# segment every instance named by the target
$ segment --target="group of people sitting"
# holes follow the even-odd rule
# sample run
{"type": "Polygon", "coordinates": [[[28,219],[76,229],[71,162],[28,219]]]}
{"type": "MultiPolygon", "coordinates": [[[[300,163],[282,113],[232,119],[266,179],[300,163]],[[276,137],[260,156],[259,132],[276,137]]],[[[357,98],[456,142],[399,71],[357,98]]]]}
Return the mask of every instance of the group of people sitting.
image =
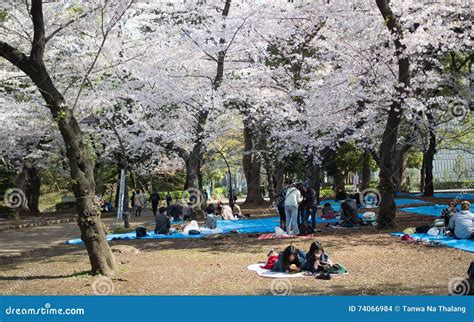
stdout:
{"type": "MultiPolygon", "coordinates": [[[[220,200],[216,205],[210,204],[206,207],[205,227],[211,229],[217,229],[217,220],[234,220],[246,218],[249,218],[249,215],[242,215],[240,205],[234,204],[233,209],[228,205],[224,205],[220,200]]],[[[189,215],[185,210],[183,206],[176,204],[172,204],[167,207],[160,207],[156,216],[155,217],[155,234],[169,234],[171,225],[171,219],[176,222],[180,220],[182,214],[183,216],[183,220],[189,219],[189,215]]]]}
{"type": "Polygon", "coordinates": [[[440,219],[444,219],[445,223],[445,226],[449,228],[448,235],[451,235],[459,239],[469,239],[474,240],[474,214],[470,210],[470,202],[466,201],[462,201],[460,205],[460,210],[458,211],[457,207],[457,203],[455,200],[451,200],[448,204],[448,207],[443,210],[440,219]]]}
{"type": "Polygon", "coordinates": [[[325,279],[330,279],[331,277],[330,272],[339,270],[341,266],[332,263],[327,253],[323,248],[321,243],[317,241],[311,243],[309,250],[306,252],[297,248],[293,245],[287,246],[283,252],[277,253],[272,249],[267,255],[267,261],[265,265],[260,267],[265,269],[269,269],[275,272],[296,273],[304,271],[309,273],[316,274],[316,278],[325,279]]]}
{"type": "MultiPolygon", "coordinates": [[[[317,208],[318,202],[316,198],[315,190],[306,182],[292,184],[286,181],[284,187],[276,194],[275,202],[280,218],[280,228],[286,231],[288,235],[305,235],[314,231],[317,219],[317,208]],[[311,223],[309,227],[307,223],[311,217],[311,223]]],[[[354,199],[345,193],[344,198],[340,198],[341,208],[340,213],[335,212],[330,203],[325,203],[322,209],[322,218],[327,219],[333,219],[340,215],[340,221],[336,224],[348,227],[353,227],[358,226],[361,222],[358,216],[357,210],[358,206],[358,200],[357,195],[354,199]]]]}
{"type": "Polygon", "coordinates": [[[206,209],[205,226],[206,228],[213,229],[217,228],[217,220],[235,220],[240,219],[249,218],[249,215],[242,215],[240,206],[234,202],[233,209],[228,205],[224,205],[221,201],[217,201],[216,207],[212,204],[208,205],[206,209]]]}

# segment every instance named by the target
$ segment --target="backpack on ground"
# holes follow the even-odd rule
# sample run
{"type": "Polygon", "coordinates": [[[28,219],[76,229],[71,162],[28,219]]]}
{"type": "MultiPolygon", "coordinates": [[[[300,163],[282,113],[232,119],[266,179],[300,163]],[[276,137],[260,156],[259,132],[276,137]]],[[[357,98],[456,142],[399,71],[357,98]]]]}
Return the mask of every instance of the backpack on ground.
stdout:
{"type": "Polygon", "coordinates": [[[300,234],[298,235],[302,236],[305,236],[310,235],[314,233],[314,230],[311,224],[307,222],[303,222],[305,223],[301,223],[298,228],[299,228],[300,234]]]}
{"type": "Polygon", "coordinates": [[[137,239],[138,238],[139,238],[147,236],[147,231],[145,227],[140,226],[135,229],[137,239]]]}

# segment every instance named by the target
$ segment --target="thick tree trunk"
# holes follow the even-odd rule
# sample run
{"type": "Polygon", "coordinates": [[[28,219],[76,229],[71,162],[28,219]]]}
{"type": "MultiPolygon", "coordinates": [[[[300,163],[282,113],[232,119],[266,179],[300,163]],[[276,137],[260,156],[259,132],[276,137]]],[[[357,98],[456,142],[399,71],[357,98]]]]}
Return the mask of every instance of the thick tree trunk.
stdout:
{"type": "Polygon", "coordinates": [[[244,145],[243,168],[247,184],[247,196],[243,206],[248,208],[262,206],[265,202],[261,194],[261,163],[260,156],[254,150],[257,145],[256,142],[258,140],[257,135],[247,124],[244,124],[244,145]]]}
{"type": "Polygon", "coordinates": [[[333,183],[333,189],[336,194],[341,191],[345,191],[345,184],[344,175],[342,171],[338,168],[336,168],[333,178],[334,182],[333,183]]]}
{"type": "Polygon", "coordinates": [[[40,214],[39,207],[39,200],[40,194],[41,180],[39,175],[38,170],[31,161],[25,161],[23,165],[22,169],[17,179],[17,184],[20,189],[22,189],[25,195],[26,199],[24,204],[20,210],[20,213],[23,213],[36,216],[40,214]]]}
{"type": "Polygon", "coordinates": [[[398,81],[404,86],[397,86],[397,97],[394,97],[391,104],[385,129],[382,137],[382,141],[380,147],[380,187],[381,201],[378,216],[378,228],[383,229],[395,227],[396,207],[394,199],[394,193],[396,189],[396,184],[394,180],[394,152],[398,136],[398,130],[401,120],[403,99],[410,84],[409,65],[409,58],[404,54],[405,48],[401,41],[403,37],[403,33],[397,16],[395,16],[390,7],[389,1],[385,0],[376,0],[376,3],[383,17],[388,30],[393,36],[393,40],[397,51],[398,63],[398,81]]]}
{"type": "Polygon", "coordinates": [[[277,161],[275,164],[275,174],[274,172],[275,180],[275,191],[278,192],[282,189],[284,182],[284,162],[282,161],[277,161]]]}
{"type": "Polygon", "coordinates": [[[191,218],[195,220],[203,220],[204,218],[203,208],[205,207],[206,201],[202,193],[201,184],[202,182],[200,178],[201,176],[202,149],[202,145],[200,143],[196,143],[191,154],[187,155],[183,158],[185,162],[186,174],[184,190],[187,190],[189,193],[190,201],[192,209],[191,210],[191,218]],[[196,201],[202,201],[198,204],[193,203],[196,201]]]}
{"type": "Polygon", "coordinates": [[[407,169],[407,165],[409,146],[405,145],[403,146],[396,146],[395,153],[395,174],[396,184],[397,188],[396,191],[400,192],[408,192],[408,183],[407,176],[408,174],[407,169]]]}
{"type": "Polygon", "coordinates": [[[364,190],[370,187],[371,172],[370,163],[370,156],[371,154],[369,150],[365,149],[364,152],[362,168],[362,190],[364,190]]]}
{"type": "Polygon", "coordinates": [[[192,153],[186,158],[184,159],[185,163],[186,171],[185,184],[184,188],[185,190],[193,188],[195,189],[199,189],[199,183],[200,161],[200,156],[198,151],[197,150],[199,149],[194,149],[192,153]]]}
{"type": "Polygon", "coordinates": [[[114,273],[115,263],[114,258],[107,241],[105,230],[100,218],[100,213],[95,204],[95,186],[92,161],[87,151],[82,132],[71,110],[66,103],[62,95],[54,85],[45,67],[43,58],[46,41],[42,4],[42,0],[31,0],[31,14],[34,31],[30,56],[27,56],[15,48],[6,43],[0,41],[0,56],[5,58],[29,76],[38,89],[51,112],[53,120],[57,123],[66,147],[66,154],[70,164],[71,178],[77,206],[78,216],[78,224],[81,231],[81,237],[87,249],[91,265],[91,274],[99,273],[110,276],[114,273]]]}

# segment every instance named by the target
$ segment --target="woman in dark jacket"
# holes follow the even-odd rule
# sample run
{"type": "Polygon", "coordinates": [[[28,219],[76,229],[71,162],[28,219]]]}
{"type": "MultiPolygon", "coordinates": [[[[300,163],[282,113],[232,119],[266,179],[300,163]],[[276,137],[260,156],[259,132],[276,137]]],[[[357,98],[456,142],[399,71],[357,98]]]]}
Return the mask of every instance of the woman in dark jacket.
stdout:
{"type": "Polygon", "coordinates": [[[331,266],[332,264],[327,253],[323,250],[321,243],[317,242],[313,242],[310,247],[309,251],[306,255],[304,264],[301,268],[301,270],[308,271],[314,274],[322,271],[323,266],[331,266]]]}
{"type": "Polygon", "coordinates": [[[289,245],[283,252],[279,254],[278,259],[273,268],[272,271],[277,272],[287,272],[291,273],[300,272],[303,265],[304,265],[306,254],[292,245],[289,245]]]}

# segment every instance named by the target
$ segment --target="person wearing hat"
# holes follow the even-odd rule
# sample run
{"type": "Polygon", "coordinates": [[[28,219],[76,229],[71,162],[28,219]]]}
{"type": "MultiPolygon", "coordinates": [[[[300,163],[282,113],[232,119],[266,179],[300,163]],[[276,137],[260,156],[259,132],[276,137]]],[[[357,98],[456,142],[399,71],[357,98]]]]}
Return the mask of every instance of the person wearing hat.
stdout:
{"type": "Polygon", "coordinates": [[[449,228],[454,232],[454,236],[459,239],[470,239],[474,240],[474,214],[470,210],[470,203],[467,201],[463,201],[461,204],[461,210],[452,216],[449,223],[449,228]]]}

